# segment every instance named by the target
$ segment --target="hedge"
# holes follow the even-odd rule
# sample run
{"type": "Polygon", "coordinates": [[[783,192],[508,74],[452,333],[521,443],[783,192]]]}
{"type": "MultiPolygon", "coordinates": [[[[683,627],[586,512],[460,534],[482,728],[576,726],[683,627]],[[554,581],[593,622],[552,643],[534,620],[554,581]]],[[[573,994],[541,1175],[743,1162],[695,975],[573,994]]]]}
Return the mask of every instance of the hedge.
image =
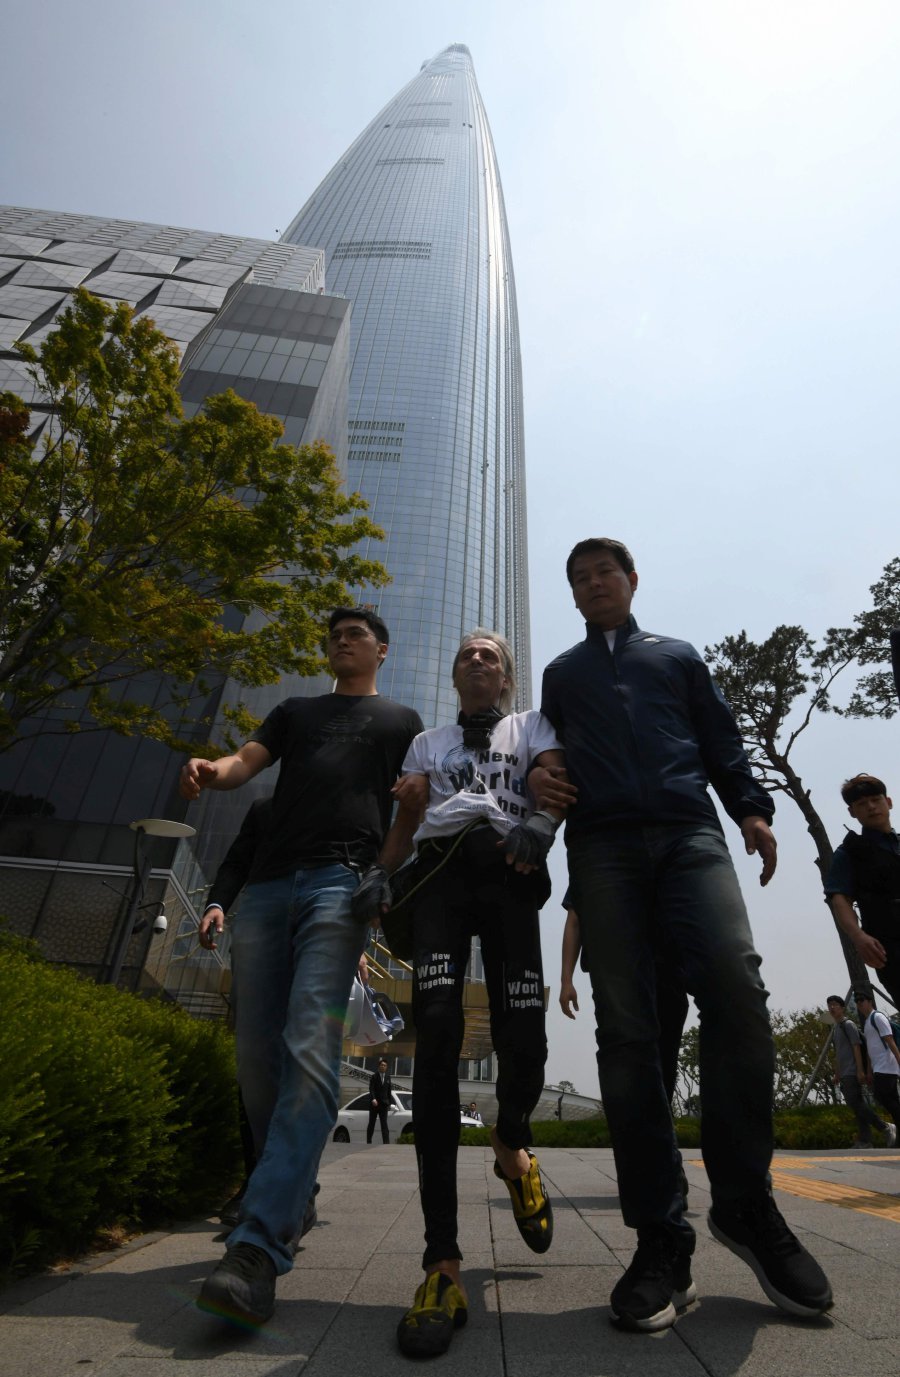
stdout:
{"type": "Polygon", "coordinates": [[[2,935],[0,949],[0,1277],[84,1250],[100,1228],[122,1225],[140,1226],[209,1208],[236,1180],[241,1169],[232,1038],[220,1025],[199,1022],[175,1007],[94,984],[63,967],[44,962],[30,943],[2,935]]]}
{"type": "MultiPolygon", "coordinates": [[[[843,1106],[824,1105],[776,1112],[773,1119],[776,1149],[788,1150],[841,1149],[849,1148],[856,1136],[856,1121],[850,1110],[843,1106]]],[[[611,1146],[608,1126],[605,1117],[599,1117],[565,1121],[552,1120],[532,1122],[531,1145],[537,1147],[599,1148],[611,1146]]],[[[695,1118],[676,1119],[676,1135],[681,1148],[700,1148],[700,1121],[695,1118]]],[[[490,1146],[489,1128],[462,1128],[459,1142],[464,1146],[490,1146]]],[[[399,1142],[413,1143],[412,1133],[400,1137],[399,1142]]]]}

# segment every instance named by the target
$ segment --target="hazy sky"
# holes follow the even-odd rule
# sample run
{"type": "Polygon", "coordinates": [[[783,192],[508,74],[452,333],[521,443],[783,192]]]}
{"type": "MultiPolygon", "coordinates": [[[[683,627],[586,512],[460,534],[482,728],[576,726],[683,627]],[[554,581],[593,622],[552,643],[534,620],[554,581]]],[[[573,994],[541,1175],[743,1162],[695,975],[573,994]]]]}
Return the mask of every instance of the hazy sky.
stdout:
{"type": "MultiPolygon", "coordinates": [[[[707,644],[742,628],[761,639],[780,623],[802,623],[814,635],[853,616],[887,560],[898,554],[898,323],[900,319],[900,8],[890,0],[667,0],[441,3],[208,0],[34,0],[27,6],[6,0],[0,66],[0,200],[276,238],[341,153],[422,62],[453,41],[470,46],[496,144],[512,239],[524,360],[533,650],[538,693],[541,666],[583,634],[564,579],[565,556],[576,539],[613,534],[632,546],[642,579],[634,610],[642,626],[707,644]]],[[[819,892],[812,844],[793,805],[784,802],[775,820],[782,851],[779,873],[764,893],[756,885],[757,863],[736,855],[775,1008],[806,1008],[847,985],[839,949],[819,892]]],[[[837,792],[841,779],[861,769],[884,774],[900,796],[900,722],[858,725],[828,718],[812,726],[797,761],[836,841],[846,817],[837,792]]],[[[551,1016],[548,1076],[596,1093],[587,989],[577,1024],[551,1016]]],[[[554,896],[545,912],[545,964],[555,1010],[562,913],[554,896]]]]}

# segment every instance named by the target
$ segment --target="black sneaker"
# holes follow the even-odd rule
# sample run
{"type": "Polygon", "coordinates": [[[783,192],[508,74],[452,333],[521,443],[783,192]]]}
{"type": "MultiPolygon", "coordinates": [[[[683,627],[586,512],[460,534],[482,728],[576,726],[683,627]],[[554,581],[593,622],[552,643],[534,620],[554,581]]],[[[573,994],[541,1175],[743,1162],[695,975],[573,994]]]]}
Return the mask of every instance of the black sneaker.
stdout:
{"type": "Polygon", "coordinates": [[[223,1205],[218,1216],[224,1227],[224,1231],[229,1232],[237,1227],[242,1202],[247,1183],[223,1205]]]}
{"type": "MultiPolygon", "coordinates": [[[[680,1261],[674,1245],[664,1234],[654,1234],[638,1240],[638,1246],[632,1262],[613,1290],[610,1299],[613,1322],[627,1329],[650,1332],[667,1328],[676,1321],[676,1307],[674,1300],[676,1289],[675,1270],[680,1261]]],[[[693,1287],[690,1277],[689,1259],[685,1259],[686,1268],[679,1271],[679,1281],[683,1284],[680,1297],[693,1287]]]]}
{"type": "Polygon", "coordinates": [[[248,1243],[239,1243],[229,1250],[203,1284],[197,1302],[198,1308],[234,1323],[260,1325],[270,1318],[274,1310],[276,1272],[274,1263],[264,1250],[248,1243]]]}
{"type": "Polygon", "coordinates": [[[691,1275],[691,1257],[687,1254],[679,1253],[674,1259],[672,1269],[674,1288],[672,1296],[672,1303],[677,1313],[681,1313],[697,1300],[697,1290],[691,1275]]]}
{"type": "Polygon", "coordinates": [[[753,1271],[767,1296],[782,1309],[797,1316],[814,1317],[826,1312],[833,1303],[831,1287],[820,1266],[790,1230],[771,1195],[767,1193],[735,1205],[713,1205],[708,1217],[710,1231],[715,1238],[745,1262],[753,1271]]]}
{"type": "Polygon", "coordinates": [[[300,1227],[292,1240],[292,1245],[294,1256],[299,1251],[301,1240],[317,1225],[317,1211],[316,1198],[321,1187],[317,1181],[313,1186],[313,1191],[308,1200],[300,1227]]]}

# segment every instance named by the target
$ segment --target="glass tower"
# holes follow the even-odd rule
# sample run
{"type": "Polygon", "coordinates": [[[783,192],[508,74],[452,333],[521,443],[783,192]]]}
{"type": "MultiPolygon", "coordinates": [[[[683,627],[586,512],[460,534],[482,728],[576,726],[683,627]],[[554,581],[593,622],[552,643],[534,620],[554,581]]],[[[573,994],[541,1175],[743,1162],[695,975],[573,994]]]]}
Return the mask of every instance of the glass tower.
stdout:
{"type": "Polygon", "coordinates": [[[530,660],[521,368],[515,289],[503,195],[489,126],[467,47],[454,44],[432,59],[370,123],[316,190],[284,235],[284,242],[324,247],[328,290],[352,301],[348,455],[348,482],[369,500],[371,516],[387,533],[367,551],[387,565],[394,582],[371,596],[391,630],[392,649],[380,678],[380,691],[418,709],[427,727],[454,719],[457,705],[450,681],[452,662],[461,634],[480,624],[509,636],[517,659],[520,708],[530,705],[530,660]]]}

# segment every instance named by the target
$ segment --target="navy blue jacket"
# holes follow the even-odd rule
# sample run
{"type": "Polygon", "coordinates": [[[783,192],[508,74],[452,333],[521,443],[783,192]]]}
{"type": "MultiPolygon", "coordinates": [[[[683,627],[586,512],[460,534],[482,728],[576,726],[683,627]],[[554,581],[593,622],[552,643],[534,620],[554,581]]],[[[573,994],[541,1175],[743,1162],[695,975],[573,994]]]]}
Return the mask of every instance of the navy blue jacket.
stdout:
{"type": "Polygon", "coordinates": [[[553,725],[565,749],[567,770],[580,795],[568,814],[567,837],[609,827],[702,823],[718,826],[718,816],[707,789],[711,783],[728,814],[738,823],[750,814],[771,821],[774,810],[772,798],[753,777],[734,717],[696,649],[687,642],[642,631],[633,617],[617,630],[614,652],[610,651],[603,630],[588,624],[586,639],[553,660],[544,672],[541,709],[553,725]]]}

